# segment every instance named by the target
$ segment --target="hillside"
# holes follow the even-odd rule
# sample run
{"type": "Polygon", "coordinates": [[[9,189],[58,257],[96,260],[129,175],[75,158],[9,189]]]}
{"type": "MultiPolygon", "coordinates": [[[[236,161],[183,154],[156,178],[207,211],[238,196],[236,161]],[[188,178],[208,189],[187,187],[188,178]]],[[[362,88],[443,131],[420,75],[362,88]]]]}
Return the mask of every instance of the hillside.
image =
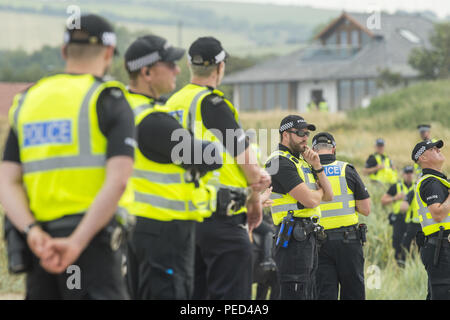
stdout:
{"type": "MultiPolygon", "coordinates": [[[[185,48],[197,37],[203,35],[212,35],[220,38],[231,53],[243,56],[250,54],[256,55],[272,53],[283,54],[296,49],[303,43],[307,42],[317,25],[325,23],[337,15],[339,11],[317,9],[297,6],[281,6],[265,4],[253,4],[197,1],[178,1],[174,0],[156,1],[150,0],[112,1],[100,0],[96,1],[78,0],[75,4],[80,7],[81,12],[93,12],[103,15],[115,23],[123,25],[132,30],[147,30],[165,36],[173,43],[179,43],[179,23],[182,27],[181,44],[185,48]]],[[[61,31],[69,15],[66,11],[70,3],[63,1],[43,1],[21,0],[10,1],[0,0],[0,18],[3,34],[0,49],[12,49],[21,47],[28,51],[39,49],[43,44],[54,45],[61,43],[61,31]]]]}

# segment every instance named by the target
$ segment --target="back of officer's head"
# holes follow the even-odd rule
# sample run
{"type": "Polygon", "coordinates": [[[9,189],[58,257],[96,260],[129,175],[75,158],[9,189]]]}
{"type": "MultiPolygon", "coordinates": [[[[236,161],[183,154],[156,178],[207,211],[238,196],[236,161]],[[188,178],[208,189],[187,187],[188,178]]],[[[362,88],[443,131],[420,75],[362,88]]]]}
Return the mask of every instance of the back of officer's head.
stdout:
{"type": "Polygon", "coordinates": [[[90,14],[79,17],[79,24],[75,24],[67,28],[64,34],[64,42],[63,53],[66,59],[71,60],[86,61],[95,59],[107,54],[108,50],[110,52],[111,58],[116,46],[116,36],[112,27],[108,21],[97,15],[90,14]]]}
{"type": "Polygon", "coordinates": [[[223,74],[226,60],[228,55],[218,40],[212,37],[201,37],[194,41],[191,45],[188,52],[188,60],[191,73],[193,77],[206,78],[210,77],[215,72],[222,70],[223,74]]]}
{"type": "Polygon", "coordinates": [[[334,138],[331,133],[325,132],[320,132],[313,137],[312,142],[312,147],[314,151],[319,153],[322,154],[335,154],[336,150],[336,143],[334,138]]]}

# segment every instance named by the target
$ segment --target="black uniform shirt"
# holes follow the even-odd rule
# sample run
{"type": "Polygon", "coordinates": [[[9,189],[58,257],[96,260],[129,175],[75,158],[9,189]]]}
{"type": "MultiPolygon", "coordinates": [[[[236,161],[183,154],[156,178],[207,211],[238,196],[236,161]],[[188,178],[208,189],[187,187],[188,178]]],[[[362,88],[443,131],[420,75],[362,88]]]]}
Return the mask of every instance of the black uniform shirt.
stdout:
{"type": "MultiPolygon", "coordinates": [[[[387,194],[388,194],[393,197],[397,195],[397,184],[392,184],[389,188],[387,192],[387,194]]],[[[405,186],[409,189],[410,188],[412,184],[408,184],[405,182],[404,181],[405,186]]]]}
{"type": "MultiPolygon", "coordinates": [[[[203,98],[201,105],[201,113],[204,126],[208,129],[215,129],[211,131],[221,141],[223,145],[230,154],[235,157],[245,151],[249,145],[249,141],[239,123],[235,119],[234,115],[228,105],[221,96],[213,93],[203,98]]],[[[213,90],[212,86],[207,88],[213,90]]]]}
{"type": "MultiPolygon", "coordinates": [[[[420,196],[425,203],[429,206],[435,203],[443,203],[447,198],[449,194],[449,189],[441,183],[438,179],[434,178],[429,178],[421,183],[420,192],[420,196]]],[[[442,173],[438,171],[431,169],[427,168],[422,170],[424,175],[428,174],[432,174],[442,178],[445,180],[448,180],[446,176],[442,173]]]]}
{"type": "Polygon", "coordinates": [[[414,198],[415,191],[414,189],[410,191],[409,191],[405,198],[405,202],[406,200],[410,206],[414,198]]]}
{"type": "MultiPolygon", "coordinates": [[[[369,198],[370,196],[364,184],[356,170],[353,165],[347,164],[345,171],[345,175],[347,184],[349,188],[354,194],[355,200],[363,200],[369,198]]],[[[331,154],[319,154],[321,164],[326,165],[336,161],[335,155],[331,154]]]]}
{"type": "MultiPolygon", "coordinates": [[[[365,168],[371,168],[376,167],[378,163],[377,162],[375,158],[375,154],[371,154],[366,161],[365,168]]],[[[383,162],[384,162],[385,158],[386,158],[384,154],[382,154],[380,155],[383,162]]],[[[392,168],[392,161],[390,161],[391,166],[392,168]]]]}
{"type": "MultiPolygon", "coordinates": [[[[298,185],[304,182],[302,178],[298,174],[297,168],[293,162],[285,157],[276,157],[267,162],[266,169],[271,176],[272,182],[273,192],[284,194],[288,193],[294,188],[298,185]],[[276,170],[278,166],[278,170],[276,170]]],[[[279,143],[279,150],[283,151],[287,151],[296,158],[298,159],[299,155],[294,153],[287,147],[279,143]]]]}
{"type": "MultiPolygon", "coordinates": [[[[120,89],[111,87],[103,90],[99,96],[97,102],[97,112],[99,128],[107,139],[107,158],[120,155],[124,155],[134,158],[134,144],[135,136],[134,115],[128,103],[120,89]]],[[[3,158],[3,160],[21,163],[20,158],[18,139],[16,134],[11,127],[6,143],[3,158]]],[[[99,77],[95,79],[101,80],[99,77]]]]}

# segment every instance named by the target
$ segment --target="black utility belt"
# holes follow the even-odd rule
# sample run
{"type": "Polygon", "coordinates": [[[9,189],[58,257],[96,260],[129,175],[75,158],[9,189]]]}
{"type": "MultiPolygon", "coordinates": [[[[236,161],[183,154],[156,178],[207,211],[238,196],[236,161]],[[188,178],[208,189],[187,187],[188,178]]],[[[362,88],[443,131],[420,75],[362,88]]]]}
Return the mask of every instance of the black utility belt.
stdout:
{"type": "Polygon", "coordinates": [[[354,230],[352,231],[334,232],[330,233],[326,231],[325,231],[327,236],[327,240],[360,240],[361,238],[360,233],[354,230]]]}
{"type": "Polygon", "coordinates": [[[222,221],[226,221],[231,222],[237,224],[244,224],[244,226],[247,222],[247,216],[246,212],[238,213],[240,214],[228,215],[221,215],[216,212],[215,212],[210,216],[212,217],[205,218],[204,221],[205,222],[213,220],[222,221]]]}
{"type": "MultiPolygon", "coordinates": [[[[426,237],[426,238],[425,242],[429,244],[436,245],[438,244],[440,240],[439,241],[438,237],[426,237]]],[[[442,241],[442,246],[445,247],[450,247],[450,234],[446,236],[448,237],[443,238],[442,241]]]]}

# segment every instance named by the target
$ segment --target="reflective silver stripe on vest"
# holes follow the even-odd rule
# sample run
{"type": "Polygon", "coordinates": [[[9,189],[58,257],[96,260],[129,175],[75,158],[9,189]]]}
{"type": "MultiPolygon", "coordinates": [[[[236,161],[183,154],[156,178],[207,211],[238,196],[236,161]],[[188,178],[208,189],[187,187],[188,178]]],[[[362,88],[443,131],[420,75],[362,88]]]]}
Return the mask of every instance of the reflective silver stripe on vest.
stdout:
{"type": "Polygon", "coordinates": [[[142,105],[141,105],[133,109],[134,116],[136,117],[143,112],[148,109],[150,109],[154,107],[150,104],[144,104],[142,105]]]}
{"type": "MultiPolygon", "coordinates": [[[[273,206],[271,208],[272,215],[273,214],[280,212],[286,212],[292,210],[292,211],[299,210],[300,210],[297,205],[297,203],[292,204],[292,203],[290,204],[285,204],[273,206]]],[[[306,207],[305,209],[307,209],[306,207]]]]}
{"type": "Polygon", "coordinates": [[[302,167],[303,172],[304,174],[305,182],[309,189],[316,190],[317,190],[317,186],[316,183],[312,183],[309,178],[308,174],[311,174],[312,172],[310,168],[308,168],[302,167]]]}
{"type": "Polygon", "coordinates": [[[183,212],[187,210],[190,211],[194,211],[198,209],[194,205],[190,200],[188,203],[188,208],[185,207],[185,201],[179,200],[172,200],[159,196],[135,191],[135,201],[145,203],[155,207],[171,210],[177,211],[181,211],[183,212]]]}
{"type": "Polygon", "coordinates": [[[195,95],[194,99],[193,99],[189,108],[189,112],[187,126],[188,128],[191,132],[193,135],[195,132],[195,126],[196,118],[197,104],[201,96],[207,93],[211,93],[211,90],[203,90],[201,91],[195,95]]]}
{"type": "Polygon", "coordinates": [[[182,183],[181,175],[177,173],[163,173],[152,171],[134,169],[133,172],[133,177],[146,179],[152,182],[164,184],[173,184],[178,183],[178,184],[182,183]]]}
{"type": "MultiPolygon", "coordinates": [[[[327,210],[321,209],[322,217],[323,218],[333,217],[338,216],[343,216],[353,214],[356,212],[356,207],[349,207],[350,201],[355,200],[354,195],[348,193],[346,178],[343,176],[339,176],[340,192],[341,194],[337,196],[334,196],[332,201],[326,202],[322,201],[321,204],[327,204],[342,203],[343,207],[339,209],[335,209],[327,210]]],[[[337,161],[337,165],[340,167],[341,174],[345,163],[341,161],[337,161]]]]}
{"type": "Polygon", "coordinates": [[[272,192],[270,196],[270,199],[273,200],[284,198],[282,197],[285,195],[281,194],[272,192]]]}
{"type": "Polygon", "coordinates": [[[79,155],[75,156],[63,156],[57,157],[57,156],[45,159],[25,162],[21,163],[24,173],[29,173],[66,168],[64,169],[89,167],[104,167],[106,160],[105,155],[96,155],[92,154],[91,149],[90,120],[89,122],[89,107],[90,101],[94,93],[103,82],[95,81],[84,98],[81,107],[78,120],[78,135],[79,155]]]}

